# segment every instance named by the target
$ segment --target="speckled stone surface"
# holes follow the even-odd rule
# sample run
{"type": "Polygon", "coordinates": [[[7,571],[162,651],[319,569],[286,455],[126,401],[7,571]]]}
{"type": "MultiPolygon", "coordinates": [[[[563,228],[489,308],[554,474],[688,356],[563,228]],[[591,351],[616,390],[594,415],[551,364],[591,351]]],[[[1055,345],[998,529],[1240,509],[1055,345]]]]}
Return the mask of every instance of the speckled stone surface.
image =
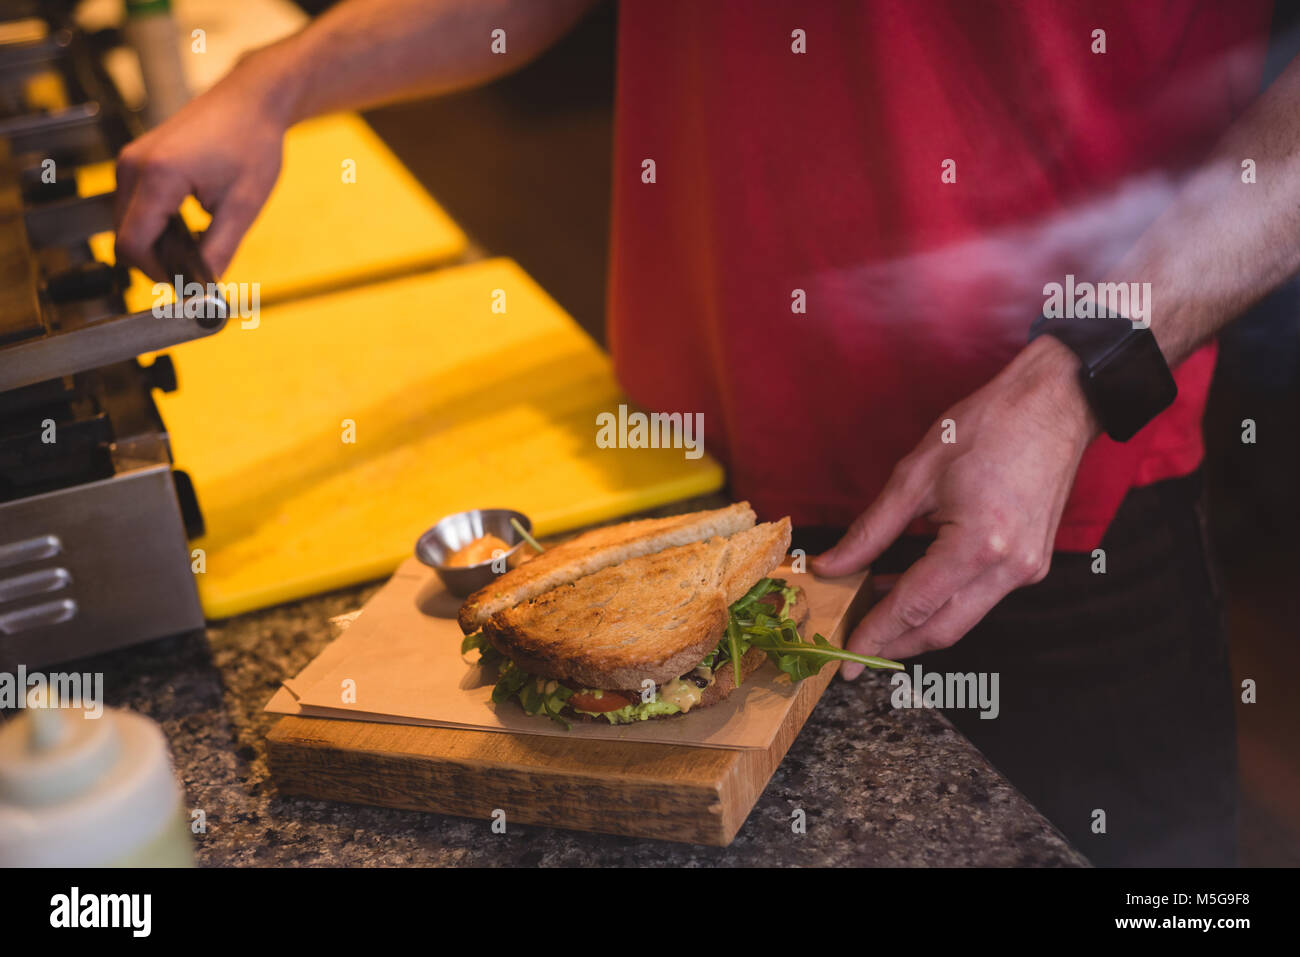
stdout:
{"type": "Polygon", "coordinates": [[[232,619],[196,633],[78,661],[76,670],[104,671],[106,703],[139,711],[159,721],[169,739],[190,807],[204,810],[208,830],[195,836],[199,863],[215,866],[331,865],[336,866],[462,865],[507,866],[1079,866],[1088,862],[936,711],[891,709],[886,678],[868,675],[852,684],[834,680],[730,848],[711,848],[589,834],[534,826],[510,825],[505,835],[493,834],[485,821],[282,797],[269,777],[264,739],[277,717],[261,710],[283,678],[299,672],[337,633],[329,618],[359,608],[379,586],[371,584],[232,619]],[[797,808],[806,813],[806,833],[795,834],[791,816],[797,808]]]}

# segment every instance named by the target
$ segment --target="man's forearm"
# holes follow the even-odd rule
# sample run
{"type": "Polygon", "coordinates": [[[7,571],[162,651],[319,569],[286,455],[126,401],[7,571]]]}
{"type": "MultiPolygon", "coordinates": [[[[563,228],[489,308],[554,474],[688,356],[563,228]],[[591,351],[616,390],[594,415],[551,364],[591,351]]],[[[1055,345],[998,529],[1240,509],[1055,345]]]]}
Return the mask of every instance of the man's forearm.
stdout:
{"type": "Polygon", "coordinates": [[[1300,62],[1297,58],[1229,130],[1211,155],[1183,185],[1171,206],[1149,228],[1108,278],[1115,281],[1151,283],[1150,327],[1172,368],[1229,322],[1300,268],[1300,62]],[[1254,182],[1244,181],[1246,159],[1253,162],[1254,182]]]}
{"type": "Polygon", "coordinates": [[[281,118],[286,126],[311,116],[340,109],[359,109],[466,88],[513,71],[534,58],[568,30],[593,4],[593,0],[348,0],[324,13],[301,32],[251,54],[236,69],[264,89],[268,110],[281,118]],[[505,31],[494,46],[493,31],[505,31]]]}

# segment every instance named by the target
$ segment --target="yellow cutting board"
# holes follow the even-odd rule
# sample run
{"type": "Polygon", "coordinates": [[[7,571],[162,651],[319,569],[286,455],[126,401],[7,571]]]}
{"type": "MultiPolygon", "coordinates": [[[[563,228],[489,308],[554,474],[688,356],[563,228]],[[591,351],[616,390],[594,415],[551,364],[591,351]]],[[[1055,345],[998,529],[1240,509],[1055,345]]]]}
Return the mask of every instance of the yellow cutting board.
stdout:
{"type": "MultiPolygon", "coordinates": [[[[335,114],[295,125],[286,136],[281,174],[268,202],[243,241],[222,280],[258,284],[261,306],[373,279],[411,272],[458,258],[467,248],[466,236],[371,129],[356,114],[335,114]],[[355,174],[353,182],[345,181],[346,163],[355,174]]],[[[114,164],[107,162],[81,168],[77,171],[79,195],[99,195],[115,188],[114,164]]],[[[126,304],[132,312],[151,308],[155,301],[153,282],[134,270],[126,304]]],[[[210,219],[192,196],[180,207],[187,223],[193,231],[205,230],[210,219]]],[[[113,263],[113,234],[103,233],[91,238],[92,253],[100,262],[113,263]]]]}
{"type": "Polygon", "coordinates": [[[412,552],[418,535],[447,513],[475,507],[512,507],[528,514],[542,536],[721,488],[724,472],[711,458],[686,459],[682,449],[602,449],[596,445],[596,416],[624,402],[605,353],[510,259],[493,259],[282,304],[262,311],[257,328],[245,328],[234,318],[220,334],[170,349],[178,370],[180,391],[157,397],[178,465],[193,477],[209,532],[191,546],[203,550],[198,588],[207,616],[218,618],[391,573],[412,552]]]}

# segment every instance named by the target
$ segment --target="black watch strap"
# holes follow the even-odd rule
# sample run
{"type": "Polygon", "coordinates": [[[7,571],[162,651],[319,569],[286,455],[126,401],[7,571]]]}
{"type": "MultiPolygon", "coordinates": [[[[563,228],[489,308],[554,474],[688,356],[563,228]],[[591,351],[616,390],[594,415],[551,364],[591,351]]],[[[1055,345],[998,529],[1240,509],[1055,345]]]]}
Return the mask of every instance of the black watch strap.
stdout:
{"type": "Polygon", "coordinates": [[[1081,361],[1080,380],[1085,395],[1107,434],[1116,441],[1127,441],[1173,402],[1178,389],[1150,328],[1134,326],[1131,320],[1122,317],[1070,318],[1040,316],[1030,327],[1029,342],[1043,334],[1052,335],[1072,350],[1081,361]]]}

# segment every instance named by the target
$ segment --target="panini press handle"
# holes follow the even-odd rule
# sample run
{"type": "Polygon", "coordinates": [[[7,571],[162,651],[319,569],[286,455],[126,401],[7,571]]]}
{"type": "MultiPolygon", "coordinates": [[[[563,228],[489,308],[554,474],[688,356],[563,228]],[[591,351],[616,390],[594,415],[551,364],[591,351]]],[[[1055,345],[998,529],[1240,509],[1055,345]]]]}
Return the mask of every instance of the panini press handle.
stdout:
{"type": "MultiPolygon", "coordinates": [[[[185,283],[197,282],[207,289],[216,282],[201,255],[196,238],[190,231],[179,214],[173,214],[155,243],[153,249],[157,261],[167,272],[168,277],[181,276],[185,283]]],[[[225,320],[225,315],[213,316],[205,312],[196,319],[200,327],[209,328],[221,325],[225,320]]]]}

